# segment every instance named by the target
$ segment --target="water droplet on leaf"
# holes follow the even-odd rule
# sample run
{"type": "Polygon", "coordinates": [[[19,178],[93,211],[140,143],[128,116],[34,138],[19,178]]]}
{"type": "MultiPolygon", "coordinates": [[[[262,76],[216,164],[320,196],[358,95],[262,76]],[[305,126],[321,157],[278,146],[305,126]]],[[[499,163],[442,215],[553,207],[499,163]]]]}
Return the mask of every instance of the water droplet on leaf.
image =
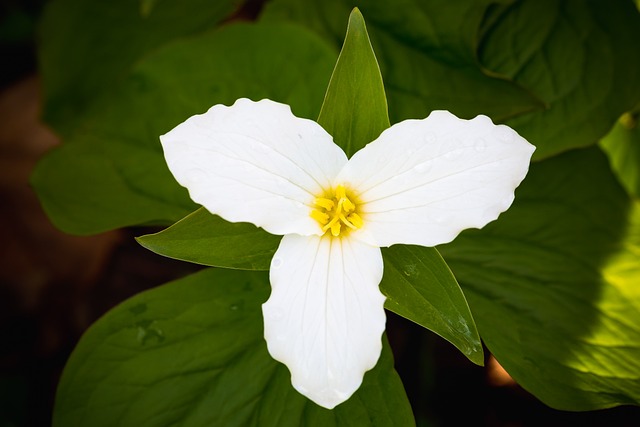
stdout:
{"type": "Polygon", "coordinates": [[[136,323],[137,331],[137,340],[140,344],[145,345],[150,341],[148,340],[155,340],[157,344],[163,342],[165,338],[163,330],[158,327],[157,321],[153,320],[144,320],[136,323]]]}
{"type": "Polygon", "coordinates": [[[232,303],[229,307],[229,308],[231,311],[235,311],[242,310],[244,307],[244,300],[240,300],[240,301],[232,303]]]}
{"type": "Polygon", "coordinates": [[[129,309],[130,312],[135,315],[139,315],[147,311],[147,305],[143,303],[141,303],[134,306],[129,309]]]}

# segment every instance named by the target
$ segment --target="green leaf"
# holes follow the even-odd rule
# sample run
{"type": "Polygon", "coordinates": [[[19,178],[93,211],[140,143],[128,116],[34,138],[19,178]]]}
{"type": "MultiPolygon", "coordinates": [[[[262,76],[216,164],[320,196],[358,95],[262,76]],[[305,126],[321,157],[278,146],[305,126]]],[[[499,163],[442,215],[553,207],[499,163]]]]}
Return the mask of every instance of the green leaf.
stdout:
{"type": "Polygon", "coordinates": [[[143,224],[169,224],[193,211],[196,207],[175,183],[162,159],[162,154],[153,149],[135,146],[116,139],[109,141],[106,134],[89,134],[80,141],[70,141],[55,149],[39,161],[31,177],[31,181],[49,218],[59,229],[72,234],[92,234],[128,225],[143,224]]]}
{"type": "Polygon", "coordinates": [[[268,270],[273,256],[281,240],[281,236],[275,236],[249,223],[230,223],[210,213],[205,208],[201,208],[168,228],[158,233],[142,236],[136,239],[142,246],[160,255],[172,258],[204,265],[238,269],[257,270],[268,270]]]}
{"type": "Polygon", "coordinates": [[[335,143],[339,145],[349,157],[370,142],[376,139],[382,131],[390,126],[383,83],[378,64],[369,39],[363,17],[356,7],[350,15],[345,40],[328,87],[318,121],[333,137],[335,143]]]}
{"type": "Polygon", "coordinates": [[[480,51],[483,65],[529,90],[545,103],[547,107],[532,114],[523,115],[507,122],[537,147],[534,158],[541,159],[569,149],[593,144],[606,134],[620,115],[634,106],[640,99],[640,50],[630,41],[640,39],[640,16],[631,1],[604,2],[596,0],[584,1],[527,0],[514,3],[505,10],[500,11],[501,15],[487,31],[480,51]]]}
{"type": "Polygon", "coordinates": [[[484,365],[484,358],[482,344],[466,299],[455,278],[435,248],[404,245],[395,245],[389,248],[383,248],[384,268],[384,276],[379,288],[387,297],[385,304],[386,308],[429,329],[453,344],[474,363],[484,365]]]}
{"type": "Polygon", "coordinates": [[[87,109],[97,99],[109,95],[112,90],[126,75],[136,61],[157,48],[181,37],[198,33],[214,27],[237,7],[239,0],[220,0],[213,2],[206,0],[172,0],[159,2],[123,0],[100,2],[77,0],[58,0],[47,3],[41,23],[39,58],[45,93],[44,117],[47,121],[65,134],[79,124],[87,109]]]}
{"type": "Polygon", "coordinates": [[[478,39],[478,30],[489,8],[512,2],[508,0],[460,0],[453,2],[449,0],[431,0],[427,2],[418,2],[414,0],[396,0],[392,9],[387,2],[377,0],[369,2],[363,8],[367,16],[371,15],[377,26],[390,34],[394,38],[423,52],[431,52],[433,56],[444,62],[452,64],[476,64],[476,46],[478,39]]]}
{"type": "Polygon", "coordinates": [[[609,133],[600,142],[600,146],[608,156],[613,170],[621,183],[626,189],[629,194],[636,198],[640,199],[640,127],[638,121],[639,120],[640,108],[636,108],[636,112],[625,113],[619,121],[609,133]]]}
{"type": "MultiPolygon", "coordinates": [[[[544,107],[534,95],[499,76],[485,72],[476,57],[479,28],[488,7],[496,1],[461,0],[454,3],[443,0],[424,2],[404,0],[399,7],[395,2],[392,8],[385,0],[373,0],[359,4],[368,23],[369,34],[384,78],[391,124],[409,118],[424,118],[433,110],[446,109],[462,117],[472,117],[478,114],[487,114],[495,120],[501,120],[544,107]]],[[[342,43],[342,31],[345,16],[352,2],[347,0],[311,0],[303,3],[295,0],[274,0],[268,4],[262,16],[263,21],[288,21],[298,23],[312,29],[338,46],[342,43]]]]}
{"type": "Polygon", "coordinates": [[[303,29],[289,25],[261,25],[235,24],[209,34],[175,43],[153,54],[138,64],[121,87],[113,88],[113,94],[62,146],[43,158],[36,168],[32,181],[45,210],[55,225],[68,233],[89,234],[130,225],[145,224],[171,224],[198,208],[170,174],[163,157],[159,137],[190,116],[206,111],[212,105],[222,103],[229,105],[242,96],[255,99],[268,98],[289,104],[298,116],[312,118],[317,116],[336,53],[315,36],[303,29]]]}
{"type": "Polygon", "coordinates": [[[510,0],[459,0],[455,2],[448,0],[431,0],[427,2],[417,2],[413,0],[395,0],[392,8],[385,0],[355,1],[341,0],[309,1],[304,3],[293,0],[273,0],[266,5],[261,19],[272,20],[288,19],[302,21],[319,34],[338,43],[342,42],[343,31],[350,10],[356,2],[375,32],[381,30],[406,43],[424,51],[428,51],[454,62],[474,62],[478,29],[488,8],[500,4],[509,4],[510,0]]]}
{"type": "MultiPolygon", "coordinates": [[[[446,109],[461,117],[469,118],[479,114],[486,114],[496,121],[507,122],[537,147],[535,158],[540,159],[577,147],[594,144],[605,135],[618,117],[637,103],[640,97],[640,52],[631,41],[640,39],[640,16],[630,1],[605,2],[576,0],[560,2],[553,0],[492,1],[462,0],[454,2],[439,0],[424,2],[404,0],[392,7],[385,0],[371,0],[359,5],[368,23],[371,40],[378,57],[387,92],[391,124],[409,118],[425,118],[432,110],[446,109]]],[[[341,44],[341,17],[353,2],[348,0],[311,0],[303,3],[295,0],[272,0],[265,9],[262,20],[296,22],[312,29],[336,45],[341,44]]]]}
{"type": "Polygon", "coordinates": [[[518,190],[514,205],[495,222],[478,231],[474,230],[463,233],[452,243],[439,248],[462,285],[485,344],[510,374],[524,387],[552,407],[569,410],[588,410],[624,404],[640,404],[640,394],[640,304],[640,203],[631,201],[612,175],[605,157],[597,148],[572,151],[532,165],[529,175],[518,190]]]}
{"type": "Polygon", "coordinates": [[[289,370],[269,357],[264,339],[260,306],[266,299],[269,291],[267,274],[208,269],[194,275],[143,293],[126,301],[108,313],[88,330],[74,351],[64,371],[57,393],[53,426],[159,426],[178,425],[185,426],[381,426],[414,425],[411,410],[399,378],[393,367],[393,357],[385,339],[381,358],[375,368],[366,374],[362,385],[352,398],[332,411],[319,407],[299,394],[291,387],[289,370]]]}

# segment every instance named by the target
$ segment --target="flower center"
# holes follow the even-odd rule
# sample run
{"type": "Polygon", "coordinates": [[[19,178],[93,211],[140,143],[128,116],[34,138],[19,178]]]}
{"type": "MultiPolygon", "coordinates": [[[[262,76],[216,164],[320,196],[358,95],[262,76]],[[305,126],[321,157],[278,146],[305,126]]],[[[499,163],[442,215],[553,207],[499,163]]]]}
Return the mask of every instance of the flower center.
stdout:
{"type": "Polygon", "coordinates": [[[357,205],[347,196],[345,187],[342,185],[338,185],[335,190],[326,197],[320,197],[315,199],[314,203],[317,208],[312,210],[310,214],[321,226],[324,233],[330,230],[333,236],[337,237],[352,229],[355,230],[361,228],[363,224],[363,220],[357,213],[357,205]]]}

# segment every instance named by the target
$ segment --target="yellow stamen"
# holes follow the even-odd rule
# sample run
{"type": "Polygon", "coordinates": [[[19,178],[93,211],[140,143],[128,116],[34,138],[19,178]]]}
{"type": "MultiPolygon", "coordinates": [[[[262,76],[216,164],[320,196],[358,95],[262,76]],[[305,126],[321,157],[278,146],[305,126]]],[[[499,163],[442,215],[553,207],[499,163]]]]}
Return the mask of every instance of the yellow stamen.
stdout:
{"type": "Polygon", "coordinates": [[[338,237],[340,235],[341,223],[337,221],[331,225],[331,232],[334,237],[338,237]]]}
{"type": "Polygon", "coordinates": [[[339,217],[340,221],[352,229],[357,229],[357,227],[348,220],[345,216],[341,214],[339,217]]]}
{"type": "Polygon", "coordinates": [[[312,210],[311,213],[311,217],[313,218],[321,224],[325,224],[329,222],[329,215],[326,213],[321,212],[318,210],[312,210]]]}
{"type": "Polygon", "coordinates": [[[317,198],[315,201],[315,205],[319,206],[327,210],[331,210],[333,209],[335,205],[333,201],[329,199],[323,198],[317,198]]]}
{"type": "Polygon", "coordinates": [[[342,206],[345,212],[350,212],[354,210],[355,209],[355,205],[347,198],[345,197],[343,200],[343,202],[342,206]]]}
{"type": "Polygon", "coordinates": [[[355,230],[361,228],[364,222],[360,216],[356,213],[357,209],[357,205],[347,194],[347,190],[343,185],[339,185],[331,192],[315,199],[314,203],[318,209],[312,209],[310,215],[313,218],[319,223],[325,233],[330,231],[332,236],[337,237],[345,233],[350,230],[355,230]]]}
{"type": "Polygon", "coordinates": [[[359,215],[355,213],[351,213],[347,218],[352,225],[356,228],[360,228],[362,227],[364,223],[362,219],[359,215]]]}

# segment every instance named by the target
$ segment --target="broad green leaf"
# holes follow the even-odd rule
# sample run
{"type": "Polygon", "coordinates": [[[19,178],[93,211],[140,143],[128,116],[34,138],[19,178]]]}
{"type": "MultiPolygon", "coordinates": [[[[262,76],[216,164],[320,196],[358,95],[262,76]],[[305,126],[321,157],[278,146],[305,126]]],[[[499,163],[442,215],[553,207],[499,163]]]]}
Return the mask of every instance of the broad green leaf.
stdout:
{"type": "Polygon", "coordinates": [[[261,25],[235,24],[209,34],[175,43],[157,52],[138,64],[122,86],[113,89],[113,94],[62,146],[43,158],[36,168],[32,181],[47,213],[55,225],[68,233],[89,234],[125,226],[150,223],[171,224],[196,209],[184,189],[178,186],[166,167],[158,137],[194,114],[202,113],[216,103],[232,104],[237,98],[244,97],[255,99],[267,98],[290,104],[295,114],[309,118],[317,117],[336,53],[306,30],[289,25],[261,25]]]}
{"type": "Polygon", "coordinates": [[[596,0],[586,1],[524,0],[515,2],[464,0],[453,2],[442,0],[424,2],[404,1],[391,7],[383,0],[361,2],[350,0],[312,0],[302,3],[295,0],[272,0],[263,13],[263,20],[285,20],[302,23],[337,45],[341,43],[341,34],[337,32],[345,9],[358,3],[367,22],[373,46],[379,60],[388,98],[391,124],[407,118],[424,118],[431,110],[445,109],[465,118],[485,114],[500,122],[507,122],[538,147],[534,157],[541,159],[575,147],[593,144],[606,134],[617,118],[636,104],[640,96],[640,52],[631,41],[640,39],[640,17],[631,2],[622,0],[606,2],[596,0]]]}
{"type": "Polygon", "coordinates": [[[479,28],[486,11],[493,1],[464,0],[453,3],[442,0],[425,2],[402,1],[400,6],[381,0],[362,2],[346,0],[312,0],[303,3],[295,0],[274,0],[267,5],[261,19],[267,21],[293,21],[312,29],[338,46],[342,43],[342,30],[349,8],[358,5],[367,21],[369,33],[384,78],[391,124],[409,118],[424,118],[435,109],[445,109],[463,117],[472,117],[481,113],[491,116],[495,120],[502,120],[543,107],[539,100],[523,89],[501,77],[487,74],[480,65],[475,55],[479,28]]]}
{"type": "Polygon", "coordinates": [[[435,248],[404,245],[395,245],[383,249],[384,267],[384,275],[380,287],[382,291],[387,297],[385,304],[386,308],[429,329],[452,343],[473,362],[479,365],[484,365],[483,349],[476,326],[463,293],[449,268],[435,248]]]}
{"type": "Polygon", "coordinates": [[[140,237],[136,240],[146,248],[158,254],[172,258],[204,265],[228,268],[254,270],[268,270],[273,256],[281,240],[281,236],[275,236],[249,223],[230,223],[217,216],[210,213],[205,208],[201,208],[161,232],[140,237]]]}
{"type": "Polygon", "coordinates": [[[478,40],[478,29],[482,23],[489,8],[512,3],[508,0],[467,0],[452,2],[448,0],[431,0],[427,2],[418,2],[414,0],[396,0],[391,11],[388,3],[383,1],[374,1],[362,6],[363,11],[374,21],[375,25],[406,45],[423,52],[427,52],[432,56],[447,64],[464,64],[477,65],[476,52],[476,47],[478,40]]]}
{"type": "Polygon", "coordinates": [[[622,184],[626,189],[628,193],[636,198],[640,199],[640,127],[638,121],[639,120],[640,108],[637,108],[635,112],[625,113],[614,127],[600,142],[600,146],[608,156],[613,170],[622,184]]]}
{"type": "Polygon", "coordinates": [[[47,121],[64,134],[77,125],[89,106],[97,99],[109,95],[112,90],[126,75],[136,61],[157,48],[173,40],[210,29],[227,16],[238,6],[240,0],[167,0],[160,2],[144,0],[114,0],[106,1],[56,0],[47,3],[41,23],[39,57],[45,95],[44,115],[47,121]]]}
{"type": "Polygon", "coordinates": [[[188,198],[182,189],[178,187],[163,161],[162,154],[153,148],[138,147],[116,137],[111,141],[105,132],[80,136],[81,141],[69,141],[51,152],[39,161],[31,177],[31,181],[49,218],[60,229],[71,234],[92,234],[124,226],[139,224],[170,224],[197,208],[188,198]]]}
{"type": "Polygon", "coordinates": [[[393,357],[386,341],[381,358],[375,368],[366,374],[361,388],[346,402],[330,411],[316,405],[292,389],[288,370],[269,356],[264,340],[260,306],[266,300],[269,290],[267,274],[210,269],[138,295],[122,303],[93,325],[82,338],[65,368],[57,393],[53,426],[123,426],[162,427],[172,425],[200,427],[211,426],[414,426],[410,407],[399,378],[393,367],[393,357]]]}
{"type": "Polygon", "coordinates": [[[377,61],[368,36],[364,20],[360,12],[357,8],[351,13],[343,46],[330,80],[318,121],[333,137],[334,141],[342,148],[349,157],[370,142],[376,139],[382,131],[390,126],[383,83],[377,61]]]}
{"type": "Polygon", "coordinates": [[[527,178],[517,191],[514,205],[498,219],[481,230],[462,233],[454,242],[439,248],[462,286],[485,344],[516,381],[551,407],[570,410],[588,410],[640,402],[640,286],[640,204],[630,200],[611,172],[605,156],[596,148],[571,151],[533,165],[527,178]]]}
{"type": "Polygon", "coordinates": [[[407,44],[422,50],[431,52],[442,58],[461,63],[474,62],[478,29],[489,6],[500,4],[510,4],[509,0],[459,0],[455,2],[448,0],[431,0],[427,2],[417,2],[413,0],[395,0],[392,7],[384,0],[361,1],[335,0],[300,2],[292,0],[275,0],[268,3],[263,14],[263,19],[302,19],[316,32],[336,42],[341,42],[343,38],[343,31],[350,9],[356,6],[362,11],[370,25],[385,31],[407,44]]]}
{"type": "Polygon", "coordinates": [[[535,113],[519,116],[507,122],[537,147],[534,158],[541,159],[569,149],[593,144],[606,134],[620,115],[634,106],[640,99],[640,50],[630,40],[640,40],[640,16],[632,2],[619,0],[607,2],[595,0],[587,1],[523,0],[508,7],[487,31],[482,43],[481,56],[483,65],[529,90],[545,103],[546,108],[535,113]]]}

